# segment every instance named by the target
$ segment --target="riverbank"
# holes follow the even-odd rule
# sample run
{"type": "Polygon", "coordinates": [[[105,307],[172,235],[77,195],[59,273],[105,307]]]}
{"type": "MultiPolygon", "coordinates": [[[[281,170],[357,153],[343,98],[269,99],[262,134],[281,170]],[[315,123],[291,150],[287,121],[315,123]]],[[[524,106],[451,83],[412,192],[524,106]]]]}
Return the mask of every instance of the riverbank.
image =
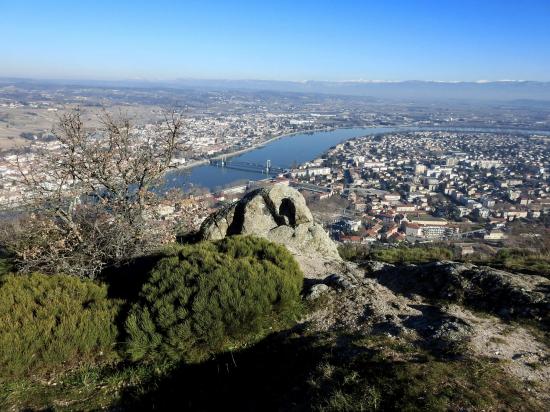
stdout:
{"type": "Polygon", "coordinates": [[[218,190],[237,181],[248,181],[261,179],[263,175],[252,171],[236,170],[232,168],[221,168],[211,167],[210,161],[225,157],[252,164],[264,164],[268,160],[277,167],[288,168],[315,159],[331,147],[344,141],[362,136],[382,134],[393,132],[444,130],[446,131],[518,133],[530,133],[547,135],[548,132],[536,130],[462,127],[422,127],[407,125],[396,127],[389,126],[381,127],[371,125],[353,128],[330,128],[326,127],[308,131],[300,131],[274,136],[245,148],[218,154],[209,158],[191,161],[175,169],[169,173],[166,185],[170,188],[202,187],[212,190],[218,190]]]}
{"type": "MultiPolygon", "coordinates": [[[[283,138],[295,136],[301,134],[305,134],[321,132],[329,132],[337,129],[333,127],[326,127],[303,131],[299,131],[291,133],[278,135],[262,141],[248,147],[234,151],[226,153],[219,154],[208,158],[209,159],[203,159],[190,162],[177,167],[176,169],[182,170],[204,165],[209,163],[213,160],[220,160],[225,157],[225,158],[229,158],[238,156],[245,153],[258,149],[268,144],[283,138]]],[[[367,128],[368,126],[363,127],[367,128]]]]}
{"type": "Polygon", "coordinates": [[[356,129],[365,129],[388,128],[397,131],[431,131],[435,130],[448,131],[481,132],[505,132],[528,133],[548,135],[550,131],[541,130],[518,129],[485,127],[435,126],[417,126],[411,125],[391,126],[369,125],[362,125],[364,126],[337,127],[326,127],[278,135],[262,141],[246,148],[241,149],[226,153],[222,153],[205,159],[197,160],[175,167],[182,170],[204,165],[208,164],[212,160],[220,160],[225,157],[226,158],[235,157],[262,147],[277,140],[302,134],[310,134],[320,132],[328,132],[337,130],[356,129]]]}

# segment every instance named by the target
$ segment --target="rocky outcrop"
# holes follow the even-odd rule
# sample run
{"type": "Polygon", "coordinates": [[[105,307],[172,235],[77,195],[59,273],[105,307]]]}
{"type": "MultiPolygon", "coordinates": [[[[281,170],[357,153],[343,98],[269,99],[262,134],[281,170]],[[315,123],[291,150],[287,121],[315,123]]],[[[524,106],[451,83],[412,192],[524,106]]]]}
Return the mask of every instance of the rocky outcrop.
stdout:
{"type": "Polygon", "coordinates": [[[212,215],[203,222],[199,234],[200,240],[218,240],[230,235],[242,234],[263,237],[271,241],[285,245],[296,258],[301,265],[306,275],[314,277],[325,276],[330,266],[338,265],[342,263],[335,244],[321,226],[315,222],[303,196],[297,190],[282,184],[277,184],[267,188],[258,189],[247,194],[243,198],[212,215]]]}
{"type": "Polygon", "coordinates": [[[416,265],[411,264],[395,265],[374,261],[364,261],[359,266],[345,265],[346,271],[336,272],[321,279],[311,279],[304,284],[304,296],[314,310],[308,313],[305,323],[309,331],[329,331],[347,336],[358,334],[362,336],[382,336],[391,342],[391,351],[403,344],[396,352],[399,362],[406,358],[411,348],[419,348],[441,359],[465,359],[475,357],[497,359],[504,362],[506,372],[521,381],[531,381],[537,389],[536,396],[546,402],[550,401],[550,364],[544,331],[548,331],[550,310],[550,281],[544,277],[505,272],[493,268],[455,262],[439,262],[416,265]]]}
{"type": "Polygon", "coordinates": [[[380,283],[397,292],[405,294],[418,294],[430,299],[438,299],[461,303],[484,310],[488,310],[504,317],[520,317],[537,319],[550,322],[550,281],[544,277],[507,272],[489,267],[453,262],[435,262],[419,265],[410,265],[398,266],[386,265],[378,267],[371,273],[380,283]]]}
{"type": "Polygon", "coordinates": [[[448,313],[448,308],[453,306],[474,308],[480,312],[491,313],[506,321],[512,318],[524,318],[550,325],[550,281],[544,277],[511,273],[488,267],[452,262],[437,262],[418,265],[393,265],[368,260],[359,267],[347,264],[344,270],[305,284],[305,297],[309,300],[314,300],[326,294],[333,303],[333,310],[322,321],[326,328],[337,327],[384,330],[394,333],[400,330],[414,330],[428,340],[458,342],[469,329],[467,321],[461,323],[448,313]]]}

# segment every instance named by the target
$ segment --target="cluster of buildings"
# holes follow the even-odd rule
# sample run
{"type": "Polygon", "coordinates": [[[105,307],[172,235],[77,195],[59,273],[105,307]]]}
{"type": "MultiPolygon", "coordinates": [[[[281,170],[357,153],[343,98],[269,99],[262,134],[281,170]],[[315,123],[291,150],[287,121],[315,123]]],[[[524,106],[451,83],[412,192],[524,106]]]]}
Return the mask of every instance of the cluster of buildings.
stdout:
{"type": "MultiPolygon", "coordinates": [[[[335,238],[343,242],[428,242],[438,240],[451,240],[459,242],[466,238],[476,237],[492,241],[504,239],[508,222],[520,218],[536,219],[550,212],[550,138],[544,135],[509,133],[431,131],[406,131],[356,138],[337,145],[319,158],[288,171],[282,179],[320,202],[335,195],[346,200],[346,207],[329,211],[325,223],[335,238]]],[[[238,151],[253,147],[271,137],[319,127],[321,121],[316,113],[275,113],[259,109],[252,113],[191,116],[186,119],[182,137],[183,149],[175,160],[175,164],[184,165],[203,160],[217,154],[238,151]]],[[[187,195],[175,199],[166,199],[157,212],[168,221],[189,221],[190,227],[196,227],[218,204],[247,190],[247,186],[239,186],[216,194],[206,193],[199,197],[187,195]]],[[[24,188],[17,184],[16,159],[23,171],[31,171],[38,152],[45,151],[55,154],[59,143],[54,139],[36,140],[23,156],[18,157],[6,151],[0,159],[0,205],[15,204],[24,194],[24,188]]],[[[141,139],[154,138],[159,129],[156,123],[135,127],[134,133],[141,139]]]]}
{"type": "Polygon", "coordinates": [[[186,118],[184,125],[183,138],[185,151],[190,158],[199,159],[218,154],[250,148],[270,138],[313,129],[316,125],[315,117],[308,115],[272,113],[268,112],[256,112],[234,115],[198,116],[186,118]]]}
{"type": "Polygon", "coordinates": [[[470,237],[477,237],[489,240],[505,239],[507,223],[518,218],[536,219],[550,212],[550,139],[546,136],[494,133],[418,131],[412,132],[390,133],[373,137],[362,137],[347,141],[334,147],[322,157],[291,171],[289,175],[305,188],[325,189],[327,195],[338,194],[348,199],[349,205],[345,211],[335,211],[331,229],[334,237],[344,242],[409,241],[459,240],[470,237]]]}
{"type": "MultiPolygon", "coordinates": [[[[277,114],[266,112],[256,112],[242,115],[193,116],[185,118],[181,135],[180,149],[173,163],[178,166],[193,165],[216,154],[232,152],[251,148],[272,137],[303,131],[308,131],[316,126],[314,115],[284,114],[277,114]]],[[[60,149],[59,142],[54,138],[45,139],[36,137],[32,141],[32,145],[23,153],[15,154],[8,151],[0,154],[0,205],[7,205],[16,203],[24,194],[25,186],[18,184],[20,174],[19,167],[24,172],[31,172],[35,163],[37,153],[54,153],[60,149]]],[[[153,140],[160,134],[159,125],[150,123],[134,127],[132,133],[138,138],[137,143],[141,140],[153,140]]]]}

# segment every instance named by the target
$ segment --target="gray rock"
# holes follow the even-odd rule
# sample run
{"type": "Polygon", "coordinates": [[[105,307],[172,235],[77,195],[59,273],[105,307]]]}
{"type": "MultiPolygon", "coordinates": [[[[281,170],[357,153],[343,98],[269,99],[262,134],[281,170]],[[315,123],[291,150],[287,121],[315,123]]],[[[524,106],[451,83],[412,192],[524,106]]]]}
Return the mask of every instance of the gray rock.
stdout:
{"type": "Polygon", "coordinates": [[[224,238],[233,219],[237,202],[236,202],[211,215],[204,221],[201,227],[201,237],[205,239],[214,240],[219,240],[224,238]]]}
{"type": "Polygon", "coordinates": [[[326,284],[320,283],[321,284],[316,284],[311,287],[306,297],[307,300],[313,300],[317,299],[321,296],[327,292],[328,292],[329,288],[326,284]]]}
{"type": "Polygon", "coordinates": [[[397,292],[402,293],[414,293],[432,299],[442,299],[453,302],[464,303],[482,310],[487,310],[497,314],[502,317],[522,317],[535,319],[550,323],[550,281],[544,277],[503,271],[488,267],[452,262],[443,261],[414,266],[397,266],[373,273],[379,282],[397,292]]]}
{"type": "Polygon", "coordinates": [[[304,197],[296,190],[286,185],[281,184],[277,184],[264,191],[265,195],[264,200],[269,203],[272,209],[276,211],[279,216],[283,221],[279,223],[294,226],[309,223],[313,223],[313,217],[309,209],[306,204],[304,197]]]}
{"type": "Polygon", "coordinates": [[[344,290],[348,290],[357,287],[357,284],[354,278],[340,274],[330,274],[324,281],[325,284],[337,289],[344,290]]]}
{"type": "Polygon", "coordinates": [[[432,336],[435,339],[441,340],[445,342],[454,343],[461,343],[467,341],[471,336],[473,332],[472,326],[462,319],[456,318],[452,318],[450,319],[446,319],[439,324],[435,329],[432,336]]]}
{"type": "Polygon", "coordinates": [[[447,351],[456,352],[460,352],[464,350],[464,345],[469,342],[473,333],[473,327],[463,319],[456,318],[452,318],[444,319],[440,324],[435,327],[431,336],[432,344],[441,349],[447,351]]]}
{"type": "Polygon", "coordinates": [[[243,204],[242,213],[238,218],[242,221],[240,230],[240,234],[252,234],[266,238],[270,230],[277,228],[278,225],[276,221],[264,199],[260,196],[254,196],[247,202],[243,204]]]}
{"type": "Polygon", "coordinates": [[[315,260],[330,260],[341,261],[336,245],[320,225],[316,224],[303,196],[297,190],[282,184],[276,184],[271,187],[259,189],[249,193],[237,202],[212,215],[203,222],[198,236],[203,240],[217,240],[229,235],[252,235],[266,238],[271,241],[285,245],[293,255],[315,260]]]}
{"type": "Polygon", "coordinates": [[[361,262],[361,266],[365,269],[367,273],[372,274],[383,271],[385,270],[394,268],[395,266],[391,264],[379,261],[368,260],[368,261],[361,262]]]}

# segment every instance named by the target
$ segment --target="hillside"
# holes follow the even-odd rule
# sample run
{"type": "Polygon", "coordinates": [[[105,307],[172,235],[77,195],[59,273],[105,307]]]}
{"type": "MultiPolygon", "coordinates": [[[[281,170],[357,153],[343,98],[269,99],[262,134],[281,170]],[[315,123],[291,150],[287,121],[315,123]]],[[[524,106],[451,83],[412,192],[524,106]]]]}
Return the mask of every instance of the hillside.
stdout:
{"type": "Polygon", "coordinates": [[[550,402],[550,336],[550,282],[546,277],[509,272],[483,266],[446,261],[415,264],[392,264],[368,260],[351,262],[341,259],[335,245],[314,219],[300,193],[286,186],[279,185],[254,191],[207,219],[195,238],[102,275],[99,281],[83,281],[72,277],[36,275],[3,275],[0,291],[0,319],[13,319],[11,328],[0,330],[0,362],[4,364],[0,385],[0,408],[8,410],[240,410],[351,411],[366,410],[547,410],[550,402]],[[31,352],[14,351],[13,342],[36,338],[34,325],[42,328],[42,340],[37,340],[31,352]],[[73,352],[71,342],[81,345],[73,352]],[[14,353],[21,359],[14,364],[14,353]]]}

